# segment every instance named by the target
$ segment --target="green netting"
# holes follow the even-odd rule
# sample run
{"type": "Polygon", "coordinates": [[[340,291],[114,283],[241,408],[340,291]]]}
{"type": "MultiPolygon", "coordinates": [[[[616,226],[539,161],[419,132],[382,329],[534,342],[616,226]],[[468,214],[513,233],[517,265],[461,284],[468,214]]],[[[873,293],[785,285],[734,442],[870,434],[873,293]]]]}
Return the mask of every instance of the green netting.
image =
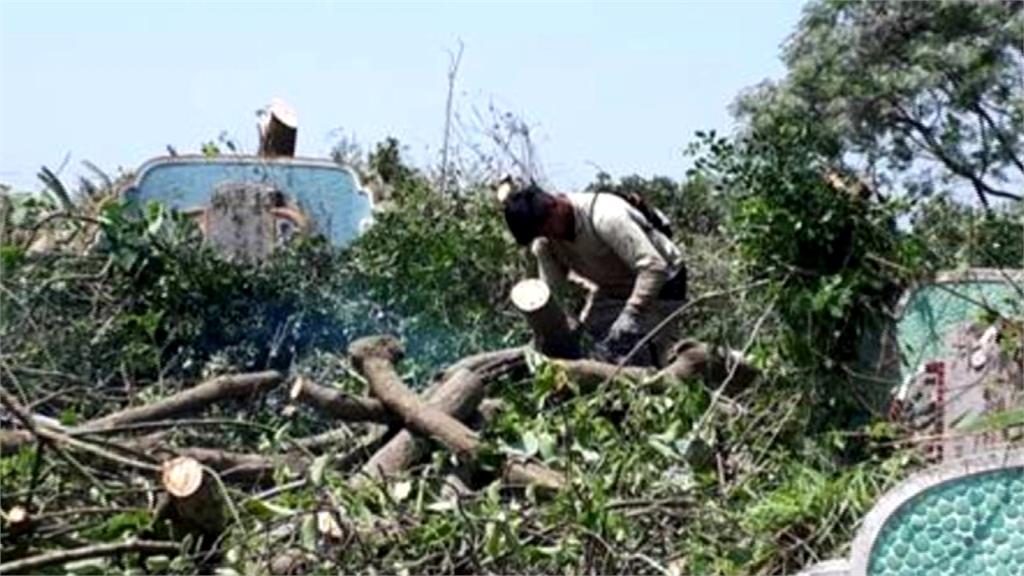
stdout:
{"type": "Polygon", "coordinates": [[[1024,574],[1024,468],[1008,468],[958,478],[928,489],[909,500],[887,519],[871,552],[868,574],[872,576],[965,575],[1019,576],[1024,574]]]}

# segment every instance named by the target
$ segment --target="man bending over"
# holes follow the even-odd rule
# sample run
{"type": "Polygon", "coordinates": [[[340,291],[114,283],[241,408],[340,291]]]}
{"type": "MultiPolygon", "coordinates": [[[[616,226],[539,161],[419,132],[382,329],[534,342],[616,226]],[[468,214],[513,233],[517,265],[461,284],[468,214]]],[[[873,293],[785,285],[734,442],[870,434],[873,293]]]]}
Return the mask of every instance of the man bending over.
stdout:
{"type": "MultiPolygon", "coordinates": [[[[581,326],[596,340],[598,355],[607,361],[619,362],[651,330],[681,305],[686,295],[686,270],[679,250],[667,236],[656,229],[640,211],[620,196],[606,192],[555,195],[547,193],[534,183],[508,194],[504,201],[505,219],[518,244],[530,247],[538,261],[539,277],[554,290],[564,287],[571,277],[589,289],[587,301],[580,315],[581,326]]],[[[676,334],[671,322],[651,340],[652,346],[644,346],[629,361],[636,365],[665,364],[676,334]]]]}

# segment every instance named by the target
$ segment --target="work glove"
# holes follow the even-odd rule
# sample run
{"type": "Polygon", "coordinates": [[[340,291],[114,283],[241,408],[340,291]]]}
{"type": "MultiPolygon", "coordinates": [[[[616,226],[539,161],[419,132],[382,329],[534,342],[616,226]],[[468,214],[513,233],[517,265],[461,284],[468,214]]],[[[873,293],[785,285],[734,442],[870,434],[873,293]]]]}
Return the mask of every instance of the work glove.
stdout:
{"type": "Polygon", "coordinates": [[[570,315],[567,315],[567,323],[569,330],[570,334],[575,338],[579,338],[583,331],[583,326],[581,322],[576,318],[570,315]]]}
{"type": "Polygon", "coordinates": [[[606,337],[597,346],[598,356],[606,362],[619,363],[642,338],[644,334],[641,327],[638,316],[635,312],[628,310],[623,310],[611,327],[606,337]]]}

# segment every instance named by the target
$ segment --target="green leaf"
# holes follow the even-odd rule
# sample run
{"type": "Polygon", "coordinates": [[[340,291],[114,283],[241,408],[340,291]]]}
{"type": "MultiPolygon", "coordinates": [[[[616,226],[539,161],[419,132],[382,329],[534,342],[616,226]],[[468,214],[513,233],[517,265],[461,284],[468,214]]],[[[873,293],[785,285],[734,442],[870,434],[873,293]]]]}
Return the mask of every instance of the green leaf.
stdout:
{"type": "Polygon", "coordinates": [[[0,247],[0,269],[7,273],[20,264],[24,260],[25,252],[22,248],[14,245],[5,244],[0,247]]]}
{"type": "Polygon", "coordinates": [[[527,430],[521,434],[522,452],[524,456],[531,457],[535,455],[539,452],[540,442],[536,434],[532,430],[527,430]]]}
{"type": "Polygon", "coordinates": [[[148,572],[153,573],[168,573],[168,568],[170,567],[171,561],[169,557],[165,555],[148,556],[145,561],[145,565],[148,572]]]}
{"type": "Polygon", "coordinates": [[[329,460],[329,454],[324,454],[315,458],[310,466],[309,476],[311,484],[315,487],[319,487],[323,484],[326,467],[329,460]]]}
{"type": "Polygon", "coordinates": [[[317,519],[315,514],[307,514],[303,519],[300,531],[300,539],[302,546],[306,549],[311,551],[316,549],[318,537],[317,524],[317,519]]]}
{"type": "Polygon", "coordinates": [[[79,421],[80,415],[72,408],[68,407],[61,411],[59,418],[60,423],[65,426],[75,426],[79,421]]]}
{"type": "Polygon", "coordinates": [[[499,555],[501,551],[503,535],[501,530],[499,530],[497,524],[492,521],[488,521],[485,526],[485,544],[484,548],[487,555],[493,558],[499,555]]]}
{"type": "Polygon", "coordinates": [[[264,520],[270,519],[276,517],[287,517],[294,516],[298,511],[263,500],[247,500],[244,505],[244,509],[258,518],[264,520]]]}
{"type": "Polygon", "coordinates": [[[139,511],[122,512],[111,516],[99,524],[84,531],[86,537],[97,540],[110,541],[121,539],[126,535],[136,535],[150,524],[151,517],[147,510],[137,510],[139,511]]]}
{"type": "Polygon", "coordinates": [[[412,491],[412,480],[402,480],[391,485],[390,490],[391,497],[397,502],[402,502],[408,498],[412,491]]]}
{"type": "Polygon", "coordinates": [[[652,436],[647,439],[647,444],[657,452],[668,459],[675,460],[679,460],[680,456],[675,450],[674,446],[668,444],[659,438],[652,436]]]}

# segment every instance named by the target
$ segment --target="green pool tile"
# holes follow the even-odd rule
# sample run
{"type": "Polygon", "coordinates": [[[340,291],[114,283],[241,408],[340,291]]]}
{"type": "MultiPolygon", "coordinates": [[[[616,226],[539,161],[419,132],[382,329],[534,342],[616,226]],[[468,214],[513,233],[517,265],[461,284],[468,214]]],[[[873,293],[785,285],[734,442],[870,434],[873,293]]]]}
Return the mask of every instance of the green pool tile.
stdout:
{"type": "Polygon", "coordinates": [[[1024,495],[1018,492],[1024,488],[1024,470],[1012,468],[973,475],[933,487],[908,500],[897,512],[891,515],[876,539],[869,563],[869,574],[873,576],[930,576],[936,574],[1001,575],[1024,576],[1024,495]]]}

